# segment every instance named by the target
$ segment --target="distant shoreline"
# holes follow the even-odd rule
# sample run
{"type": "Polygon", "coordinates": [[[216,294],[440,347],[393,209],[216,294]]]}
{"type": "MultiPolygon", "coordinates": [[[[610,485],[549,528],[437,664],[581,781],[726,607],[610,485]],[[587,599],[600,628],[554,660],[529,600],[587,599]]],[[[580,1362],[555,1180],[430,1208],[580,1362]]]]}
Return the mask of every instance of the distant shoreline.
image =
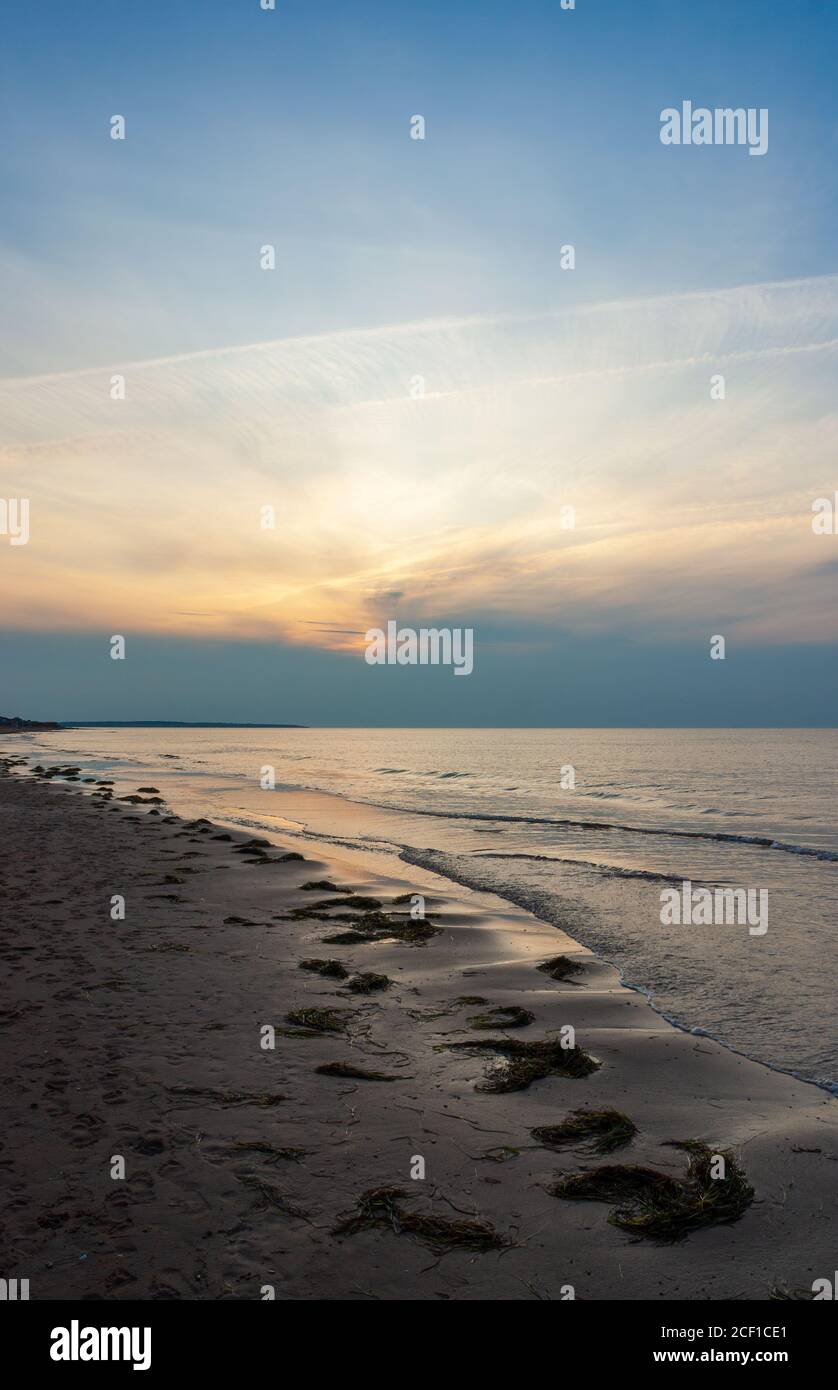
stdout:
{"type": "Polygon", "coordinates": [[[0,733],[43,732],[62,732],[76,729],[109,728],[143,728],[212,729],[304,729],[310,727],[302,724],[285,723],[273,724],[171,721],[114,721],[80,721],[55,723],[51,722],[25,721],[7,724],[0,722],[0,733]]]}
{"type": "Polygon", "coordinates": [[[60,728],[164,728],[245,729],[302,729],[310,726],[291,723],[271,723],[265,724],[240,722],[201,722],[179,721],[77,721],[70,724],[62,724],[60,728]]]}

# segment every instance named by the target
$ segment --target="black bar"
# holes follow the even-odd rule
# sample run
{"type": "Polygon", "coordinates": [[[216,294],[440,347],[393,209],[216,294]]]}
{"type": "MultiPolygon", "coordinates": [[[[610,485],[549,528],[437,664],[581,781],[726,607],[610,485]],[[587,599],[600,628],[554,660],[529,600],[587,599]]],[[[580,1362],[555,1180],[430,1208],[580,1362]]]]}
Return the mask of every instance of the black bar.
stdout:
{"type": "Polygon", "coordinates": [[[293,1373],[290,1357],[306,1356],[309,1369],[320,1377],[331,1364],[344,1374],[360,1367],[415,1383],[424,1368],[438,1378],[465,1357],[471,1379],[483,1364],[487,1375],[498,1375],[498,1358],[517,1361],[521,1379],[543,1376],[545,1358],[557,1379],[564,1380],[569,1372],[669,1374],[674,1366],[696,1373],[728,1366],[790,1371],[796,1376],[821,1369],[833,1349],[836,1323],[830,1306],[813,1306],[808,1302],[554,1302],[505,1303],[503,1308],[464,1300],[448,1303],[365,1301],[342,1302],[197,1302],[163,1301],[8,1302],[0,1305],[3,1365],[53,1377],[135,1374],[132,1360],[54,1360],[50,1348],[80,1352],[97,1344],[99,1328],[137,1329],[139,1360],[150,1350],[150,1365],[142,1378],[184,1373],[236,1379],[274,1373],[278,1381],[293,1373]]]}

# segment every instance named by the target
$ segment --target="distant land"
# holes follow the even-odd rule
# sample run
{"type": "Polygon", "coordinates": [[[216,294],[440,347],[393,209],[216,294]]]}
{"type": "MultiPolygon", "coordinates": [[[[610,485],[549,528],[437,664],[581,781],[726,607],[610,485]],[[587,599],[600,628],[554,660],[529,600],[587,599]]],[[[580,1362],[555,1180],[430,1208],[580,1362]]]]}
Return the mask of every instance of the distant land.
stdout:
{"type": "Polygon", "coordinates": [[[253,729],[289,729],[306,728],[310,726],[295,724],[265,724],[226,722],[153,721],[137,721],[110,720],[106,721],[75,721],[57,726],[40,726],[46,727],[79,728],[158,728],[253,729]]]}
{"type": "Polygon", "coordinates": [[[146,728],[261,729],[294,729],[310,727],[298,724],[267,724],[211,722],[165,721],[123,721],[119,720],[89,721],[42,722],[13,717],[0,716],[0,732],[53,731],[83,728],[146,728]]]}
{"type": "Polygon", "coordinates": [[[54,722],[42,722],[26,720],[19,717],[8,717],[0,716],[0,732],[43,731],[57,730],[64,726],[54,722]]]}

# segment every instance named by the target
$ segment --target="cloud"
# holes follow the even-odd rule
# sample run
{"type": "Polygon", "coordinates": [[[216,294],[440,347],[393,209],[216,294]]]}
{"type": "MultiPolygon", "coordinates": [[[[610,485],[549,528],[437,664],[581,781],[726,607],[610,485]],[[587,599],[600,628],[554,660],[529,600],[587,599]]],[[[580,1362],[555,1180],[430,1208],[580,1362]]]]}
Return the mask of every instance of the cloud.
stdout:
{"type": "Polygon", "coordinates": [[[811,533],[811,500],[833,490],[837,416],[832,401],[838,333],[838,275],[578,307],[564,313],[453,318],[297,338],[0,382],[7,443],[0,455],[0,495],[31,498],[31,540],[27,547],[0,546],[0,570],[8,625],[234,636],[349,649],[388,618],[497,625],[512,640],[535,625],[598,633],[617,627],[653,640],[685,629],[716,631],[722,616],[740,640],[833,640],[837,631],[823,580],[830,538],[811,533]],[[725,400],[711,400],[710,376],[725,376],[725,400]],[[125,376],[126,400],[111,400],[111,377],[125,376]],[[264,528],[264,508],[273,507],[276,526],[264,528]]]}

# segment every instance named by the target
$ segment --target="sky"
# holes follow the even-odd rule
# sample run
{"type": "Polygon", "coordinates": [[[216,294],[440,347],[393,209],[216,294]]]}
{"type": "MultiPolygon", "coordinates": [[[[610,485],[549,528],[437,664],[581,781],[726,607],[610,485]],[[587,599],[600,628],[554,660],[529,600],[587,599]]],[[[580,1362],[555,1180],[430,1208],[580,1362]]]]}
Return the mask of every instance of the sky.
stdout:
{"type": "Polygon", "coordinates": [[[59,719],[180,719],[360,725],[834,725],[836,704],[838,535],[814,534],[812,501],[836,495],[838,296],[835,73],[838,7],[815,0],[711,0],[690,4],[541,0],[391,4],[240,0],[68,5],[10,3],[1,58],[0,223],[0,499],[29,499],[30,539],[13,547],[0,527],[0,713],[59,719]],[[393,619],[401,626],[473,629],[474,672],[367,665],[364,633],[393,619]],[[744,146],[663,146],[660,112],[683,103],[768,110],[768,152],[753,158],[744,146]],[[110,660],[112,635],[125,636],[126,660],[110,660]],[[711,660],[711,638],[725,636],[725,661],[711,660]],[[110,139],[115,114],[125,117],[125,140],[110,139]]]}

